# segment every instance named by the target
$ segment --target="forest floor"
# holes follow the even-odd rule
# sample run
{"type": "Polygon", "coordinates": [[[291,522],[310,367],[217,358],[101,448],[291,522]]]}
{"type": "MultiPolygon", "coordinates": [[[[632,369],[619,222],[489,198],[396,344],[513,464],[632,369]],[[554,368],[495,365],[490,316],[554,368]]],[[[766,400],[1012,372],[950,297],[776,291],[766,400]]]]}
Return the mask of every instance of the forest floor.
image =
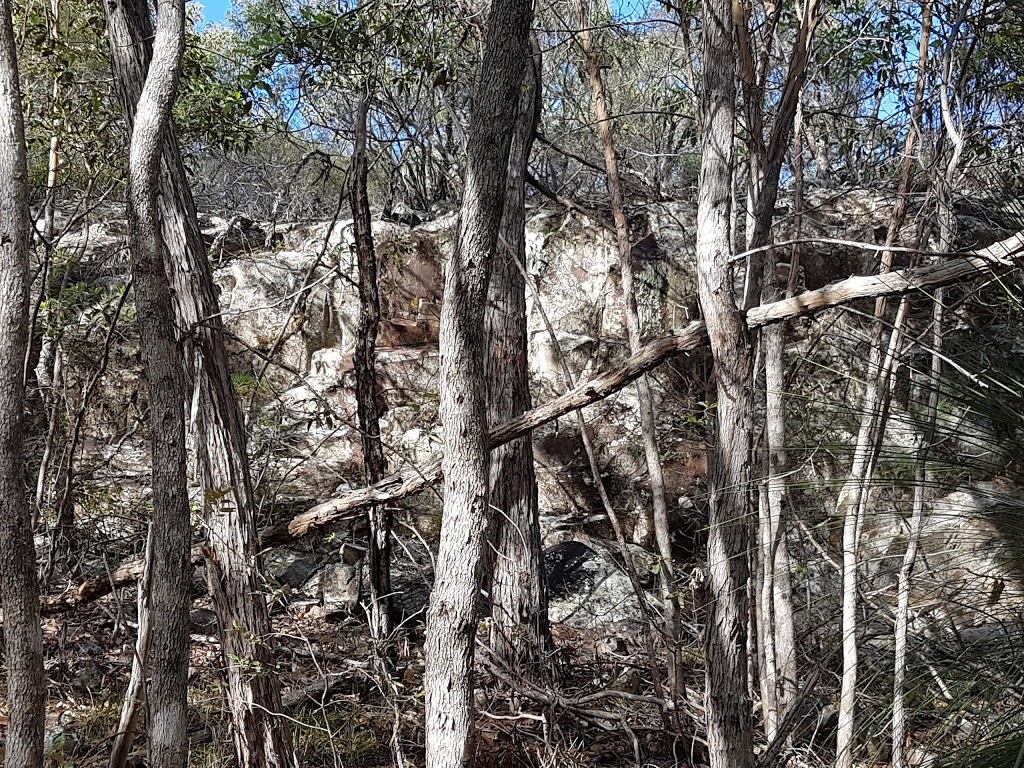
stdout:
{"type": "MultiPolygon", "coordinates": [[[[545,664],[527,678],[504,668],[487,653],[485,620],[479,634],[476,699],[477,713],[477,767],[638,765],[649,766],[701,765],[702,744],[693,733],[702,709],[703,672],[697,657],[691,665],[683,688],[690,703],[668,712],[654,693],[645,633],[624,626],[585,630],[558,624],[552,625],[552,646],[545,664]]],[[[275,645],[286,712],[304,768],[394,766],[394,736],[408,765],[423,765],[423,625],[413,620],[396,631],[389,646],[394,654],[391,680],[375,673],[375,649],[363,617],[324,618],[321,606],[295,605],[281,607],[274,616],[275,645]]],[[[134,653],[135,598],[127,589],[63,616],[46,618],[44,626],[49,684],[47,730],[48,766],[55,768],[90,768],[107,765],[134,653]]],[[[226,768],[234,764],[225,704],[221,656],[210,611],[198,600],[193,611],[190,699],[191,767],[226,768]]],[[[143,734],[128,764],[144,766],[143,734]]]]}

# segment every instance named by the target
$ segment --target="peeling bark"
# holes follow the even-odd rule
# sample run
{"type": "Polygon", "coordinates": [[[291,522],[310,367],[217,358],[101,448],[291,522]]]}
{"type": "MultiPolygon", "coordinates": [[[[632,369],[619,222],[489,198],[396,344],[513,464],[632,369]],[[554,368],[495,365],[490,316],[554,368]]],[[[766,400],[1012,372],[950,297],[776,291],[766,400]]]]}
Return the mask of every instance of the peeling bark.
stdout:
{"type": "Polygon", "coordinates": [[[183,768],[189,759],[186,729],[189,648],[189,611],[191,603],[191,570],[190,566],[191,518],[187,484],[186,441],[184,419],[186,396],[182,373],[183,359],[172,312],[170,288],[164,266],[166,246],[162,236],[157,200],[158,181],[163,144],[170,129],[171,112],[180,78],[184,51],[185,23],[184,0],[161,0],[152,58],[138,102],[130,143],[127,189],[128,241],[144,375],[148,385],[152,455],[152,573],[149,610],[152,618],[148,695],[148,763],[156,768],[183,768]]]}
{"type": "MultiPolygon", "coordinates": [[[[212,602],[217,615],[228,684],[227,703],[239,768],[293,768],[296,759],[287,721],[279,716],[281,704],[271,645],[269,614],[262,594],[264,590],[243,419],[231,379],[223,335],[223,326],[209,264],[175,134],[171,129],[165,139],[159,176],[159,219],[167,257],[163,266],[173,291],[172,306],[184,349],[184,372],[190,385],[197,459],[209,545],[203,548],[212,602]]],[[[135,107],[150,63],[152,30],[146,0],[114,0],[104,3],[117,90],[130,126],[136,120],[135,107]]]]}

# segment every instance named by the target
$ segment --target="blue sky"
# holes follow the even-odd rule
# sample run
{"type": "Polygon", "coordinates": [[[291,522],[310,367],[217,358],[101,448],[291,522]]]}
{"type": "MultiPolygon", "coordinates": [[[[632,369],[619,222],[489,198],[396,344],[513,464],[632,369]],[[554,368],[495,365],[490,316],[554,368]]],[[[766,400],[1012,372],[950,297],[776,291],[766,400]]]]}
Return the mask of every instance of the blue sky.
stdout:
{"type": "Polygon", "coordinates": [[[213,23],[223,21],[231,6],[231,0],[197,0],[203,6],[204,12],[203,11],[204,18],[207,23],[213,23]]]}

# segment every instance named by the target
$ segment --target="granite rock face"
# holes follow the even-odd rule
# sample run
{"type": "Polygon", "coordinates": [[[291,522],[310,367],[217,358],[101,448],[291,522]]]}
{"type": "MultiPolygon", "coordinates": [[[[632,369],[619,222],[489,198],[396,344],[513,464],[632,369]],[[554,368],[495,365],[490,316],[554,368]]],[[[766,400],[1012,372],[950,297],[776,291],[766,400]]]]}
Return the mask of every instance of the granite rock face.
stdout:
{"type": "MultiPolygon", "coordinates": [[[[256,476],[269,506],[295,510],[364,483],[354,392],[353,351],[359,312],[352,221],[268,225],[206,215],[201,223],[213,257],[235,383],[246,413],[256,476]]],[[[569,558],[579,584],[554,590],[554,615],[634,617],[638,611],[631,586],[609,552],[580,542],[612,536],[597,487],[602,483],[631,543],[654,549],[635,389],[631,386],[585,411],[600,475],[595,479],[574,414],[539,428],[533,435],[545,544],[569,558]]],[[[438,327],[445,265],[456,232],[457,216],[415,213],[375,219],[373,228],[380,265],[382,316],[377,361],[384,415],[380,426],[391,471],[429,464],[442,455],[438,429],[438,327]]],[[[528,211],[526,265],[530,364],[534,402],[544,402],[600,371],[611,369],[626,357],[617,251],[611,235],[576,215],[539,208],[528,211]]],[[[928,498],[929,520],[923,549],[932,567],[944,569],[946,588],[1000,613],[1024,599],[1012,516],[976,482],[928,498]]],[[[145,496],[147,489],[146,390],[137,375],[137,344],[129,330],[112,351],[111,365],[92,404],[82,447],[92,486],[117,492],[91,501],[90,524],[105,541],[132,536],[113,508],[145,496]]],[[[708,395],[711,372],[707,357],[695,352],[653,372],[656,417],[677,557],[687,563],[703,549],[707,426],[714,417],[708,395]]],[[[639,310],[644,334],[651,339],[698,318],[693,257],[696,206],[681,201],[637,206],[631,222],[639,310]]],[[[840,241],[879,242],[893,199],[866,191],[837,194],[824,188],[808,188],[803,236],[830,240],[800,247],[799,285],[812,289],[875,268],[875,253],[840,241]]],[[[859,395],[831,372],[849,366],[864,328],[832,309],[792,332],[787,352],[808,361],[793,391],[816,391],[823,405],[810,401],[794,420],[831,444],[849,446],[856,433],[856,414],[847,413],[859,395]]],[[[108,314],[125,282],[124,223],[106,216],[62,235],[61,246],[75,253],[70,279],[97,290],[96,306],[78,309],[63,338],[76,353],[100,352],[93,325],[108,314]]],[[[864,575],[871,589],[886,589],[905,542],[905,498],[879,492],[864,531],[864,575]]],[[[807,486],[793,489],[793,502],[811,524],[828,528],[827,513],[846,462],[817,461],[807,486]]],[[[319,598],[331,558],[309,553],[274,553],[269,564],[275,581],[319,598]]],[[[897,392],[886,433],[887,461],[911,462],[920,438],[916,417],[897,392]]],[[[964,406],[949,420],[958,430],[941,436],[947,443],[1001,445],[998,427],[964,406]]],[[[428,540],[439,524],[439,500],[423,493],[403,505],[428,540]]],[[[834,573],[812,554],[796,584],[833,599],[834,573]]],[[[1000,235],[963,213],[964,245],[985,245],[1000,235]]],[[[353,577],[336,572],[332,577],[331,604],[352,606],[353,577]]],[[[84,379],[70,355],[64,376],[84,379]]],[[[786,280],[789,261],[779,257],[778,275],[786,280]]],[[[994,456],[992,474],[1013,456],[994,456]]],[[[421,588],[423,575],[410,580],[409,594],[421,588]]],[[[779,215],[783,238],[787,219],[779,215]]]]}

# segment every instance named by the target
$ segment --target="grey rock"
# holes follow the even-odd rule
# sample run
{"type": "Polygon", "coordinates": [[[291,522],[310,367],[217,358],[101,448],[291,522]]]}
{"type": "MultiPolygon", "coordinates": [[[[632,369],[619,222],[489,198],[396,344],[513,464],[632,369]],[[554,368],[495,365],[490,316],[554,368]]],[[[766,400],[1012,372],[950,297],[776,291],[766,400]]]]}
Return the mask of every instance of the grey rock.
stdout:
{"type": "Polygon", "coordinates": [[[361,568],[356,565],[351,565],[344,563],[334,563],[329,565],[323,570],[321,578],[321,587],[324,610],[326,615],[339,614],[352,614],[358,609],[361,584],[361,568]]]}
{"type": "Polygon", "coordinates": [[[549,589],[549,616],[552,621],[564,623],[575,627],[592,629],[612,624],[640,622],[643,616],[629,577],[612,560],[578,541],[568,541],[546,549],[544,557],[549,589]]]}
{"type": "Polygon", "coordinates": [[[264,561],[267,575],[280,585],[294,587],[300,587],[319,568],[321,561],[320,556],[315,552],[307,552],[286,547],[282,547],[270,551],[265,556],[264,561]]]}

